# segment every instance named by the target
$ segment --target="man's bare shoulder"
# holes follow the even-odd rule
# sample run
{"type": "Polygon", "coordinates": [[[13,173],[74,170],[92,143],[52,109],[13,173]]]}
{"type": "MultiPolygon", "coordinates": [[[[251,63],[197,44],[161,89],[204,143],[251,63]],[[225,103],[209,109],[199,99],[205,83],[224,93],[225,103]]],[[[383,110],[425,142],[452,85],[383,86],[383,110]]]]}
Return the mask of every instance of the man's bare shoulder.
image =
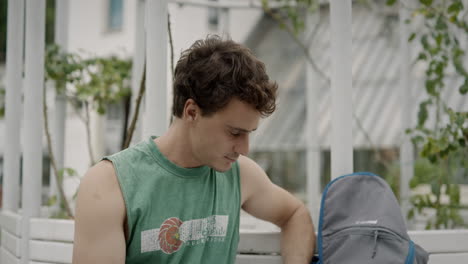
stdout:
{"type": "Polygon", "coordinates": [[[80,185],[80,189],[83,188],[95,186],[103,187],[102,191],[111,191],[116,188],[120,188],[119,185],[113,163],[107,160],[104,160],[99,162],[95,165],[89,168],[82,180],[80,185]]]}
{"type": "Polygon", "coordinates": [[[88,170],[81,182],[79,188],[76,206],[73,263],[125,263],[125,236],[124,232],[125,210],[125,205],[119,185],[112,163],[108,161],[102,161],[97,164],[88,170]]]}
{"type": "Polygon", "coordinates": [[[123,198],[120,187],[113,164],[109,161],[103,160],[89,169],[81,181],[78,193],[77,209],[83,209],[80,211],[90,211],[99,210],[101,214],[111,214],[115,216],[125,217],[125,207],[123,198]]]}

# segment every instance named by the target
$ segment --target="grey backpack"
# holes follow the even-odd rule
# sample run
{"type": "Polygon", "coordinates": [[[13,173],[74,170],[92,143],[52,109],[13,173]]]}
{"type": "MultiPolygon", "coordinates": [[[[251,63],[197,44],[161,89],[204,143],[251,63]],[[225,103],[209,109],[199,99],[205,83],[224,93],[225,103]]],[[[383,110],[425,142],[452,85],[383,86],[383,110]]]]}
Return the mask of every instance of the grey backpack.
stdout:
{"type": "Polygon", "coordinates": [[[342,176],[331,181],[326,187],[322,195],[318,232],[318,248],[319,258],[317,264],[366,264],[370,263],[383,264],[425,264],[428,260],[428,253],[423,249],[411,241],[408,235],[403,217],[397,200],[391,189],[383,179],[371,173],[362,172],[342,176]]]}

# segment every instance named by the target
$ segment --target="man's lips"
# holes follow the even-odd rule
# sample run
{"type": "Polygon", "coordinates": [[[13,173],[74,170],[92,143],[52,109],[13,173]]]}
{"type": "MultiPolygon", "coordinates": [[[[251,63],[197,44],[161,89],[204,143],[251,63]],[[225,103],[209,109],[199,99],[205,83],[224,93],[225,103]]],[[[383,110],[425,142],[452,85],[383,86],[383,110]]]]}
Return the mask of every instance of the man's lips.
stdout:
{"type": "Polygon", "coordinates": [[[238,159],[236,158],[234,158],[234,159],[227,156],[225,156],[225,158],[232,162],[234,162],[238,159]]]}

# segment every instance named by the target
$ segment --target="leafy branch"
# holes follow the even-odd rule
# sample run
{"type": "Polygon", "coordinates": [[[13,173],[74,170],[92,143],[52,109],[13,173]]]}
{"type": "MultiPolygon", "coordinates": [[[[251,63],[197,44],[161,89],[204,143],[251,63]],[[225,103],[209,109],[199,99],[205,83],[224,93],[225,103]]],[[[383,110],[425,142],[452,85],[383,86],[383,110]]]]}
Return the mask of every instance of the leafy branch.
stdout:
{"type": "MultiPolygon", "coordinates": [[[[118,102],[130,94],[129,83],[131,63],[127,60],[123,60],[116,57],[102,58],[94,58],[82,59],[79,55],[72,53],[65,53],[56,45],[47,46],[46,55],[45,74],[47,80],[54,81],[57,95],[65,97],[86,127],[88,149],[91,162],[95,162],[94,156],[92,152],[90,125],[90,111],[95,110],[100,114],[104,114],[108,105],[112,103],[118,102]],[[80,109],[84,110],[84,116],[80,113],[80,109]]],[[[76,172],[70,168],[59,169],[57,166],[52,147],[52,141],[49,129],[49,121],[47,113],[46,94],[46,89],[44,89],[44,120],[50,158],[56,179],[57,186],[61,197],[60,205],[64,207],[67,217],[73,218],[72,212],[63,191],[63,178],[65,174],[72,176],[76,175],[76,172]]],[[[56,200],[56,197],[51,197],[51,201],[56,200]]]]}
{"type": "Polygon", "coordinates": [[[1,85],[0,88],[0,118],[1,120],[4,116],[5,112],[5,90],[1,85]]]}
{"type": "Polygon", "coordinates": [[[47,90],[45,87],[43,90],[43,108],[44,124],[44,128],[48,144],[47,144],[49,155],[57,185],[57,188],[62,199],[60,204],[63,206],[68,217],[73,219],[74,218],[67,199],[66,198],[63,188],[63,177],[64,171],[59,171],[56,162],[54,154],[52,147],[52,143],[49,126],[48,117],[48,110],[46,101],[47,95],[47,90]]]}
{"type": "MultiPolygon", "coordinates": [[[[459,162],[454,166],[453,161],[467,153],[468,133],[468,113],[451,108],[442,96],[447,87],[447,76],[463,81],[458,88],[458,93],[462,96],[468,93],[468,74],[463,63],[465,51],[460,45],[460,35],[465,38],[468,31],[468,26],[465,20],[464,7],[461,0],[443,1],[419,0],[419,6],[412,10],[412,18],[407,21],[408,24],[417,17],[423,17],[423,29],[411,34],[408,41],[413,42],[418,38],[420,43],[417,61],[426,66],[424,87],[427,98],[419,104],[416,126],[407,130],[407,134],[411,134],[413,143],[420,149],[420,155],[431,163],[443,169],[434,174],[428,179],[417,181],[412,181],[413,188],[420,184],[427,183],[431,184],[431,193],[426,195],[415,195],[411,199],[414,208],[409,211],[409,218],[414,217],[415,211],[420,213],[424,208],[431,208],[436,210],[436,216],[434,220],[429,220],[426,228],[452,227],[463,225],[463,220],[460,216],[458,210],[460,206],[460,189],[458,184],[454,183],[452,167],[457,166],[467,166],[459,162]],[[431,129],[427,124],[432,114],[435,122],[431,129]],[[441,197],[446,195],[449,199],[447,204],[442,202],[441,197]]],[[[396,1],[388,0],[387,5],[393,5],[396,1]]]]}
{"type": "Polygon", "coordinates": [[[127,137],[126,137],[124,142],[123,149],[124,149],[128,148],[132,139],[134,131],[135,131],[137,121],[138,121],[139,112],[141,104],[142,99],[146,89],[146,64],[145,62],[143,69],[143,74],[142,78],[140,82],[140,86],[138,96],[136,99],[136,105],[133,117],[130,125],[127,132],[127,137]]]}

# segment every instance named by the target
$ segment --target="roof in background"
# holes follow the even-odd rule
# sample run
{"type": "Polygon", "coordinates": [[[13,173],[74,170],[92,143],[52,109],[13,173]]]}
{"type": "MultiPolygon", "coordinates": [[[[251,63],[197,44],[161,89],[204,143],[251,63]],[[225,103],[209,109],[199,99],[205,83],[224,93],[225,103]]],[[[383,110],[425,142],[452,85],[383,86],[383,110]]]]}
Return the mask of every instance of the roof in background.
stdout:
{"type": "MultiPolygon", "coordinates": [[[[355,117],[353,123],[353,144],[355,148],[386,147],[400,146],[402,131],[400,123],[401,109],[399,89],[399,57],[398,48],[399,40],[398,17],[391,13],[381,14],[366,7],[355,4],[353,8],[352,26],[353,32],[353,60],[352,64],[353,82],[353,109],[355,117]]],[[[275,21],[264,15],[245,43],[266,65],[269,76],[278,82],[280,87],[277,110],[272,116],[261,121],[262,123],[251,139],[251,151],[304,150],[306,145],[305,123],[306,113],[306,61],[303,52],[287,33],[278,27],[275,21]]],[[[329,27],[328,6],[321,7],[318,28],[307,28],[311,32],[315,31],[313,38],[305,35],[305,42],[310,43],[311,53],[315,62],[326,76],[330,76],[331,70],[329,51],[329,27]]],[[[319,120],[315,123],[318,127],[320,148],[330,148],[331,96],[328,81],[314,72],[314,83],[318,98],[319,120]]],[[[460,96],[457,89],[461,81],[451,77],[448,81],[447,91],[444,95],[450,105],[456,109],[468,110],[468,96],[460,96]]],[[[420,64],[415,64],[413,68],[413,87],[408,96],[412,95],[414,100],[414,111],[410,113],[415,121],[419,102],[424,99],[424,88],[421,80],[424,74],[420,64]]],[[[417,53],[413,52],[412,57],[416,58],[417,53]]]]}

